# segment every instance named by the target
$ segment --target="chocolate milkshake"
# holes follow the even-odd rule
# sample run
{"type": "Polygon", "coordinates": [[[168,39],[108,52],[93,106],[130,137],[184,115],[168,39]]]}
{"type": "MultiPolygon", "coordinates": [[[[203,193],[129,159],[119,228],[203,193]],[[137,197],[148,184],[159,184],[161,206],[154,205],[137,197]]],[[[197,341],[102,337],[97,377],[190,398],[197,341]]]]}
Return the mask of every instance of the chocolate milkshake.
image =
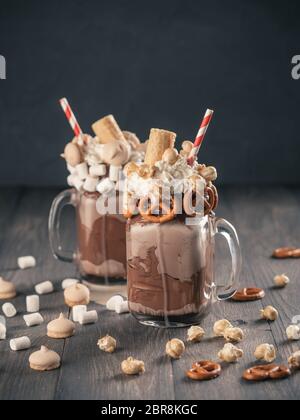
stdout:
{"type": "Polygon", "coordinates": [[[84,192],[78,196],[79,203],[77,205],[77,228],[78,246],[77,259],[80,272],[84,279],[92,282],[96,280],[97,283],[101,277],[112,283],[126,278],[126,222],[123,216],[119,214],[106,214],[100,215],[97,210],[97,202],[100,197],[100,193],[92,193],[84,192]]]}
{"type": "Polygon", "coordinates": [[[141,162],[145,156],[144,147],[135,134],[121,130],[114,117],[110,115],[101,119],[92,125],[95,136],[80,134],[67,144],[62,156],[66,161],[69,174],[68,183],[73,189],[62,193],[56,199],[53,204],[50,217],[50,241],[54,253],[58,258],[69,261],[74,258],[65,254],[61,249],[59,237],[55,225],[59,224],[59,216],[61,208],[67,204],[72,204],[76,209],[77,233],[77,249],[75,253],[75,259],[83,279],[91,283],[102,284],[109,284],[118,282],[126,279],[126,220],[122,213],[122,198],[124,186],[124,166],[131,162],[141,162]]]}
{"type": "Polygon", "coordinates": [[[127,266],[129,307],[134,316],[144,324],[164,327],[175,326],[182,326],[199,323],[202,316],[206,314],[213,300],[215,288],[213,272],[214,252],[214,223],[213,212],[217,204],[217,192],[212,183],[217,177],[215,168],[188,162],[189,153],[194,145],[190,142],[184,142],[180,153],[174,148],[175,134],[162,130],[152,130],[146,154],[145,164],[141,165],[132,164],[127,166],[127,195],[125,213],[128,218],[127,233],[127,266]],[[198,193],[200,206],[196,207],[196,197],[198,193]],[[163,191],[169,191],[168,199],[163,191]],[[133,202],[137,204],[135,210],[133,202]]]}

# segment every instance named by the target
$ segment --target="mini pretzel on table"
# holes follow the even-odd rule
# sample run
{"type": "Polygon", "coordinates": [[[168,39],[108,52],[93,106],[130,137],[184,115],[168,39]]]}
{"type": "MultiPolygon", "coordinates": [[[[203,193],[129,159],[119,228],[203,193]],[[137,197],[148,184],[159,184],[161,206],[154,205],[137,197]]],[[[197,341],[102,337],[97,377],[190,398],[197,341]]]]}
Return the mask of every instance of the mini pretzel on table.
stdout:
{"type": "Polygon", "coordinates": [[[205,360],[193,363],[192,368],[186,372],[187,377],[193,380],[202,381],[210,380],[215,379],[220,376],[221,372],[221,365],[212,361],[205,360]]]}
{"type": "Polygon", "coordinates": [[[243,375],[243,378],[248,381],[264,381],[269,379],[274,380],[284,379],[290,376],[291,372],[289,368],[283,365],[270,364],[268,365],[263,365],[255,366],[246,370],[243,375]]]}

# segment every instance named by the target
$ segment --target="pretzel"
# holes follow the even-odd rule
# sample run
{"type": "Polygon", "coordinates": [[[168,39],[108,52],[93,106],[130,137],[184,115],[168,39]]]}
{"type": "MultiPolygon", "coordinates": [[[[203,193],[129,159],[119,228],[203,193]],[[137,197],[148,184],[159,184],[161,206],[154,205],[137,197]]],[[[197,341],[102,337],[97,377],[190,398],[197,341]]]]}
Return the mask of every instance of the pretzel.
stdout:
{"type": "Polygon", "coordinates": [[[268,365],[262,365],[253,367],[246,370],[243,375],[243,378],[248,381],[262,381],[271,379],[272,380],[277,380],[286,378],[290,376],[291,372],[289,368],[283,365],[270,364],[268,365]]]}
{"type": "Polygon", "coordinates": [[[221,365],[217,363],[211,361],[203,360],[205,361],[201,361],[194,363],[193,362],[192,368],[186,372],[187,377],[193,380],[201,381],[210,380],[214,379],[220,376],[221,372],[221,365]]]}
{"type": "Polygon", "coordinates": [[[149,206],[149,197],[140,200],[139,207],[139,211],[142,217],[146,220],[153,223],[165,223],[170,221],[174,219],[176,215],[176,210],[175,201],[173,198],[171,199],[173,208],[171,209],[160,200],[159,205],[158,203],[153,205],[149,206]],[[155,215],[154,212],[159,208],[161,214],[155,215]],[[166,213],[162,215],[161,213],[166,213]],[[145,207],[147,208],[145,211],[145,207]]]}
{"type": "Polygon", "coordinates": [[[292,257],[295,258],[300,258],[300,249],[295,249],[292,253],[292,257]]]}
{"type": "Polygon", "coordinates": [[[124,207],[123,212],[123,216],[127,219],[131,219],[133,217],[133,213],[128,209],[125,209],[124,207]]]}
{"type": "Polygon", "coordinates": [[[215,210],[217,207],[219,203],[219,198],[217,189],[212,183],[210,187],[213,190],[214,194],[214,204],[212,210],[215,210]]]}
{"type": "Polygon", "coordinates": [[[273,258],[281,259],[292,258],[300,258],[300,250],[299,248],[291,247],[281,247],[283,248],[279,248],[275,249],[272,255],[273,258]]]}
{"type": "Polygon", "coordinates": [[[205,195],[207,195],[207,198],[204,199],[204,214],[206,215],[210,213],[214,210],[215,210],[218,205],[219,200],[218,193],[216,188],[212,183],[211,185],[205,188],[205,195]]]}
{"type": "Polygon", "coordinates": [[[265,293],[263,289],[252,287],[254,288],[245,288],[238,291],[237,292],[232,298],[232,300],[239,302],[243,302],[254,301],[262,299],[265,297],[265,293]]]}

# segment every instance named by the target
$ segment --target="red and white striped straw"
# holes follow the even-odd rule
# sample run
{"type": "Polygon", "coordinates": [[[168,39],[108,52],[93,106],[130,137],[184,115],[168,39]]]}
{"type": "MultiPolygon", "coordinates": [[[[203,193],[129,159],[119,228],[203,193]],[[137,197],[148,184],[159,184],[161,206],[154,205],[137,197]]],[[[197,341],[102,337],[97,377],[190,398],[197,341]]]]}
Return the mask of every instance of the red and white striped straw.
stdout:
{"type": "Polygon", "coordinates": [[[66,98],[62,98],[59,102],[73,131],[76,137],[81,137],[83,133],[77,120],[71,108],[67,99],[66,98]]]}
{"type": "Polygon", "coordinates": [[[193,148],[188,159],[189,163],[193,163],[197,157],[198,154],[204,139],[206,133],[213,116],[214,112],[213,110],[208,109],[206,112],[195,140],[193,148]]]}

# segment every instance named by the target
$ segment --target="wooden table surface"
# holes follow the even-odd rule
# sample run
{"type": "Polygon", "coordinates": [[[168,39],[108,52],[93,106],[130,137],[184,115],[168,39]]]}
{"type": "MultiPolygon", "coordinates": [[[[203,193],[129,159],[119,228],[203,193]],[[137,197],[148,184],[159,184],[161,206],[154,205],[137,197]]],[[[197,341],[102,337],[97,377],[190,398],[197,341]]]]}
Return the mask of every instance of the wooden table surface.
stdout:
{"type": "MultiPolygon", "coordinates": [[[[63,278],[76,276],[76,270],[72,265],[59,262],[52,257],[48,244],[47,221],[50,203],[58,191],[33,189],[0,189],[0,274],[16,283],[18,295],[13,301],[19,312],[17,317],[7,320],[8,339],[18,336],[27,335],[32,339],[33,349],[16,353],[9,350],[9,341],[0,341],[0,399],[115,399],[128,400],[143,399],[166,400],[183,399],[187,400],[200,399],[300,399],[300,372],[283,381],[249,384],[240,379],[244,369],[254,363],[253,353],[257,345],[263,343],[274,344],[278,351],[278,361],[286,363],[288,356],[300,348],[300,342],[287,342],[285,331],[292,318],[300,313],[300,260],[274,260],[269,257],[273,249],[280,246],[297,246],[300,242],[300,188],[222,188],[218,215],[228,219],[236,226],[240,237],[244,260],[241,281],[244,286],[257,285],[266,289],[266,296],[263,301],[242,304],[226,302],[215,305],[212,314],[203,321],[203,327],[207,332],[206,340],[199,344],[187,345],[187,350],[181,360],[173,361],[165,356],[165,344],[171,337],[186,338],[186,329],[172,330],[160,330],[140,326],[131,315],[117,315],[106,311],[104,307],[92,304],[99,310],[99,323],[90,326],[78,327],[74,338],[58,341],[45,337],[46,323],[63,312],[68,315],[68,309],[64,304],[60,285],[63,278]],[[227,318],[244,329],[247,338],[240,345],[246,354],[239,364],[224,366],[222,376],[214,381],[203,383],[193,382],[185,378],[184,371],[199,359],[214,358],[223,345],[223,340],[213,338],[212,329],[214,321],[221,318],[227,318]],[[29,329],[24,326],[25,294],[32,294],[34,285],[45,280],[52,280],[56,286],[56,293],[41,297],[41,312],[45,318],[45,324],[29,329]],[[37,350],[43,343],[61,354],[62,365],[59,370],[46,373],[33,372],[28,365],[28,358],[31,352],[37,350]],[[124,377],[120,372],[120,362],[130,355],[145,361],[146,373],[139,377],[124,377]],[[111,355],[101,352],[96,345],[98,338],[108,333],[117,338],[119,344],[117,352],[111,355]],[[259,320],[260,308],[270,304],[277,308],[281,317],[275,322],[271,323],[259,320]],[[17,270],[16,258],[23,255],[34,255],[39,263],[36,268],[23,271],[17,270]],[[287,288],[280,290],[273,288],[273,276],[284,272],[290,277],[291,283],[287,288]]],[[[72,233],[70,227],[66,232],[66,242],[71,241],[72,233]]]]}

